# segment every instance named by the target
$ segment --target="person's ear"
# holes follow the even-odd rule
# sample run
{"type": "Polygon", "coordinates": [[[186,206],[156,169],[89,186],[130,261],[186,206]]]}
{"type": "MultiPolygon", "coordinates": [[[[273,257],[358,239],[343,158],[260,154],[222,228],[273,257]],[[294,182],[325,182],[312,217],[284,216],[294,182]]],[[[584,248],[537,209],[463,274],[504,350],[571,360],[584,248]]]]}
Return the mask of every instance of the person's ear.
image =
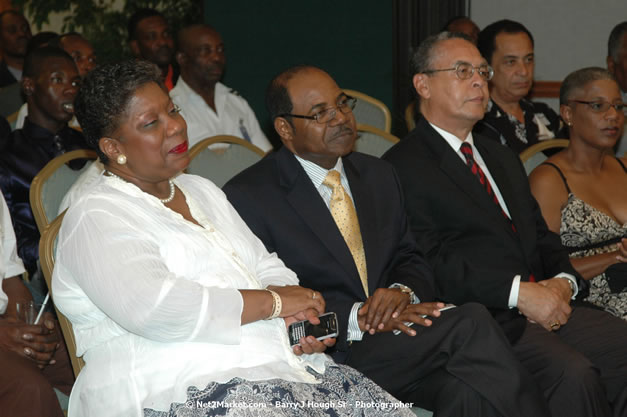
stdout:
{"type": "Polygon", "coordinates": [[[429,99],[431,94],[430,89],[430,79],[427,74],[421,73],[417,73],[419,74],[415,74],[412,80],[412,83],[417,93],[420,97],[425,99],[429,99]]]}
{"type": "Polygon", "coordinates": [[[290,124],[288,120],[282,117],[278,117],[274,119],[274,126],[275,130],[283,143],[288,149],[292,150],[292,146],[294,134],[294,127],[290,124]]]}
{"type": "Polygon", "coordinates": [[[561,104],[563,105],[560,105],[560,114],[562,119],[567,126],[572,126],[573,120],[573,110],[571,106],[565,104],[561,104]]]}
{"type": "Polygon", "coordinates": [[[98,143],[101,152],[105,154],[110,161],[117,161],[118,157],[124,154],[122,145],[118,140],[108,137],[101,137],[98,143]]]}
{"type": "Polygon", "coordinates": [[[607,68],[610,73],[614,75],[615,67],[615,63],[612,57],[611,56],[607,56],[606,58],[606,62],[607,68]]]}
{"type": "Polygon", "coordinates": [[[133,53],[134,57],[139,58],[141,57],[141,52],[140,54],[139,46],[137,40],[131,40],[129,43],[130,48],[132,53],[133,53]]]}
{"type": "Polygon", "coordinates": [[[179,67],[183,67],[186,62],[187,62],[187,58],[186,54],[180,51],[178,51],[175,56],[176,62],[178,63],[179,67]]]}
{"type": "Polygon", "coordinates": [[[30,96],[33,94],[34,90],[34,81],[32,78],[28,77],[23,77],[21,82],[22,84],[22,90],[25,95],[26,96],[30,96]]]}

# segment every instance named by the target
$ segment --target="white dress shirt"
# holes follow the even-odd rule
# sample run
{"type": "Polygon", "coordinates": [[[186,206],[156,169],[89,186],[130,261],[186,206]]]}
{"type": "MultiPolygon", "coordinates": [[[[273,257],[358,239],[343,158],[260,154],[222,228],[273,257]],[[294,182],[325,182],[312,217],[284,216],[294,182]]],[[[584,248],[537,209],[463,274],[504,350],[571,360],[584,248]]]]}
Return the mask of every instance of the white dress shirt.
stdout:
{"type": "MultiPolygon", "coordinates": [[[[430,123],[430,124],[445,140],[458,155],[465,165],[467,160],[461,151],[461,147],[463,143],[468,143],[472,148],[475,161],[484,173],[491,186],[494,193],[501,207],[507,216],[511,219],[510,213],[500,191],[489,170],[476,147],[475,148],[472,132],[469,132],[466,138],[463,141],[451,133],[444,130],[435,125],[430,123]]],[[[507,305],[511,308],[517,307],[521,276],[516,274],[513,279],[507,305]]],[[[572,297],[574,299],[578,291],[577,283],[575,277],[570,274],[564,273],[559,273],[556,277],[567,279],[574,284],[574,289],[572,297]]]]}
{"type": "Polygon", "coordinates": [[[4,314],[6,310],[8,302],[8,297],[2,289],[2,280],[23,274],[25,270],[22,261],[17,254],[16,239],[13,228],[9,211],[2,193],[0,193],[0,273],[0,314],[4,314]]]}
{"type": "Polygon", "coordinates": [[[238,289],[263,289],[270,285],[297,285],[297,277],[273,254],[269,254],[260,240],[253,234],[230,204],[221,190],[208,180],[195,176],[183,174],[173,180],[185,196],[191,214],[200,226],[186,220],[179,214],[166,207],[155,197],[120,179],[103,175],[93,184],[91,192],[79,198],[67,212],[60,230],[52,285],[55,304],[72,321],[78,355],[83,355],[86,363],[75,384],[70,399],[69,416],[143,416],[143,407],[167,411],[172,402],[184,402],[188,386],[195,386],[202,390],[209,382],[226,382],[237,376],[251,381],[279,378],[289,381],[315,383],[316,379],[306,370],[307,365],[323,374],[328,358],[323,354],[296,356],[291,349],[284,320],[280,318],[241,325],[243,299],[238,289]]]}
{"type": "Polygon", "coordinates": [[[195,92],[183,79],[183,77],[179,77],[175,87],[169,93],[174,103],[181,107],[181,113],[187,123],[187,130],[190,147],[206,138],[217,135],[232,135],[246,140],[266,152],[273,148],[264,134],[254,113],[245,99],[234,93],[226,86],[218,82],[214,89],[216,112],[211,108],[200,95],[195,92]]]}

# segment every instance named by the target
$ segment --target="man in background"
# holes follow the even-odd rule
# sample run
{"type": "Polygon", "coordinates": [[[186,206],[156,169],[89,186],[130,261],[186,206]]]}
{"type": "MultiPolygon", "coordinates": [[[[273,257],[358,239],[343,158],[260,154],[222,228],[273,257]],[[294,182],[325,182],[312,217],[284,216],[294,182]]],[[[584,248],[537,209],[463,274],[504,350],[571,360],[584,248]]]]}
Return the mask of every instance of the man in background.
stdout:
{"type": "Polygon", "coordinates": [[[143,8],[136,11],[130,18],[128,24],[129,45],[134,56],[151,62],[157,65],[161,70],[164,83],[168,90],[172,89],[176,83],[179,75],[178,70],[173,61],[175,50],[174,43],[168,22],[162,14],[156,10],[148,8],[143,8]]]}
{"type": "MultiPolygon", "coordinates": [[[[67,126],[74,113],[74,100],[79,86],[80,80],[74,61],[66,52],[58,48],[46,46],[35,49],[26,57],[22,85],[22,90],[27,99],[28,115],[22,129],[14,130],[0,146],[0,186],[10,211],[17,239],[18,253],[31,277],[37,271],[38,249],[40,236],[31,210],[29,196],[31,182],[36,174],[53,158],[71,150],[89,148],[80,132],[67,126]]],[[[85,161],[78,160],[70,164],[70,168],[79,169],[85,161]]]]}
{"type": "MultiPolygon", "coordinates": [[[[73,59],[77,67],[81,79],[96,66],[96,57],[95,52],[91,44],[81,35],[75,32],[70,32],[65,34],[59,35],[52,38],[43,45],[37,46],[38,47],[47,45],[65,50],[73,59]]],[[[28,116],[28,104],[24,103],[20,109],[15,124],[16,129],[20,129],[23,127],[25,118],[28,116]]],[[[68,125],[72,127],[79,128],[77,120],[74,116],[68,125]]],[[[29,45],[29,50],[37,48],[29,45]]],[[[33,41],[39,34],[32,38],[33,41]]]]}
{"type": "Polygon", "coordinates": [[[22,77],[22,72],[27,45],[28,41],[32,36],[29,24],[23,15],[14,10],[6,10],[0,14],[0,47],[2,51],[2,60],[0,63],[0,88],[18,82],[22,77]]]}
{"type": "Polygon", "coordinates": [[[173,101],[179,106],[186,121],[190,147],[206,137],[218,135],[232,135],[246,140],[264,151],[270,151],[272,147],[262,130],[256,117],[246,100],[220,82],[226,63],[224,44],[219,33],[210,26],[199,24],[183,28],[178,35],[179,50],[175,56],[181,69],[181,75],[175,87],[170,93],[173,101]]]}
{"type": "Polygon", "coordinates": [[[443,30],[450,32],[461,33],[465,34],[472,40],[474,44],[477,44],[479,33],[480,32],[479,28],[474,21],[472,21],[469,17],[463,16],[457,16],[450,19],[445,25],[443,30]]]}
{"type": "Polygon", "coordinates": [[[489,84],[490,100],[484,117],[475,127],[475,132],[493,139],[511,148],[514,152],[519,153],[528,147],[543,140],[567,136],[561,130],[563,126],[557,113],[544,103],[532,102],[526,98],[533,84],[535,59],[533,37],[526,27],[519,23],[509,20],[501,20],[489,25],[480,32],[477,47],[494,71],[494,75],[489,84]]]}

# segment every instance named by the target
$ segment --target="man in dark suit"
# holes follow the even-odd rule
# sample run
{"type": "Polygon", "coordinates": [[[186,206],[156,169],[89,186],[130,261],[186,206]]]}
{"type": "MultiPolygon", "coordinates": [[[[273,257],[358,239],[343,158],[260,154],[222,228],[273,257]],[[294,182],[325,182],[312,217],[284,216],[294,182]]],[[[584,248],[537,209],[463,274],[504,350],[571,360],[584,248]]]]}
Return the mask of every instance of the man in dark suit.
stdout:
{"type": "Polygon", "coordinates": [[[356,138],[356,124],[352,111],[354,100],[346,95],[326,72],[312,67],[294,67],[277,76],[269,86],[266,99],[277,132],[285,146],[229,181],[224,189],[231,202],[256,235],[299,276],[301,284],[321,292],[326,301],[327,310],[338,313],[340,332],[333,356],[335,360],[353,366],[399,398],[437,411],[439,416],[548,415],[548,406],[526,372],[519,365],[497,325],[481,305],[468,304],[439,313],[444,304],[434,302],[431,271],[416,248],[405,216],[399,183],[390,165],[376,158],[351,152],[356,138]]]}
{"type": "Polygon", "coordinates": [[[576,295],[582,282],[572,267],[558,237],[548,230],[537,204],[530,192],[526,174],[519,159],[511,150],[491,140],[472,133],[473,125],[482,118],[489,97],[487,83],[493,72],[474,45],[462,36],[446,32],[426,39],[413,56],[414,71],[413,84],[419,96],[422,118],[413,132],[387,152],[384,158],[395,166],[403,187],[411,228],[419,246],[433,267],[439,296],[446,301],[455,303],[480,302],[489,308],[504,330],[523,365],[532,373],[547,398],[554,416],[610,416],[627,416],[627,323],[604,312],[570,305],[570,299],[576,295]]]}

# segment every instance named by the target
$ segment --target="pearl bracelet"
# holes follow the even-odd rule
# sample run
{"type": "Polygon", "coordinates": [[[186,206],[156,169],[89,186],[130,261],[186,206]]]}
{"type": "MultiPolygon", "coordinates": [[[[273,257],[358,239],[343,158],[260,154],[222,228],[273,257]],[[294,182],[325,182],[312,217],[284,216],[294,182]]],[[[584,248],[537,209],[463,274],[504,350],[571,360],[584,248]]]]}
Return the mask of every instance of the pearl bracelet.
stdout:
{"type": "Polygon", "coordinates": [[[266,290],[272,295],[273,299],[273,304],[272,313],[270,316],[266,318],[266,320],[270,320],[279,317],[280,314],[282,310],[282,301],[280,296],[274,291],[267,289],[266,290]]]}

